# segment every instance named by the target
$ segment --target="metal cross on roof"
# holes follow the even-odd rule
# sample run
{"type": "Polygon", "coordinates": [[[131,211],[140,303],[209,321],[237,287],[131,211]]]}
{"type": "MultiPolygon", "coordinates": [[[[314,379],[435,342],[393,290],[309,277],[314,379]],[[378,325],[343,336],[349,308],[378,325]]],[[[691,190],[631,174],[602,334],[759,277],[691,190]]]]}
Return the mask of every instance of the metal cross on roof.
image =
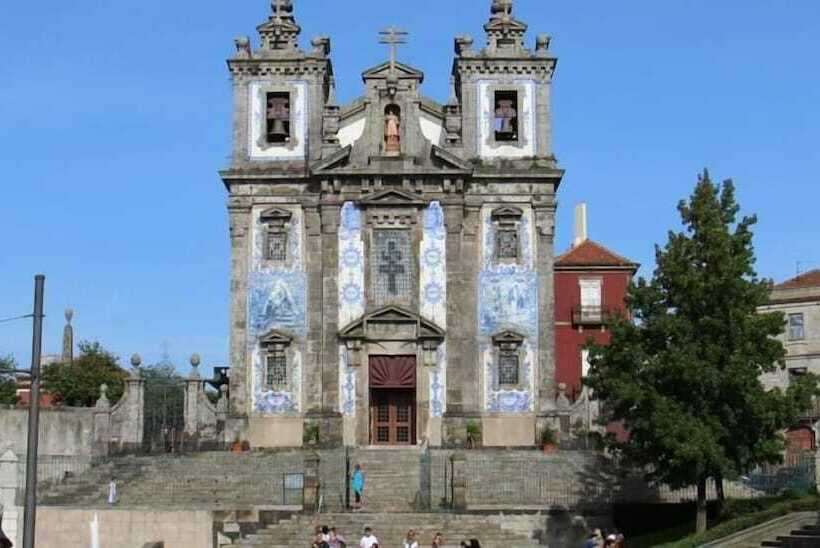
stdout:
{"type": "Polygon", "coordinates": [[[407,43],[406,37],[407,37],[409,33],[395,26],[392,26],[380,32],[379,43],[390,45],[390,69],[392,73],[395,68],[397,47],[398,45],[407,43]]]}

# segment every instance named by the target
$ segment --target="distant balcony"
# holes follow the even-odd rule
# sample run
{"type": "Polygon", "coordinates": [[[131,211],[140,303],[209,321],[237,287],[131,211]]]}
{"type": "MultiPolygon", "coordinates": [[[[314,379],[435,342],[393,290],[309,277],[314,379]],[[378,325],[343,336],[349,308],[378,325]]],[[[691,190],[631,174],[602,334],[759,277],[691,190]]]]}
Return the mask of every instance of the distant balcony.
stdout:
{"type": "Polygon", "coordinates": [[[592,325],[602,325],[608,322],[610,315],[609,309],[601,306],[579,306],[572,309],[572,318],[573,324],[577,326],[592,325]]]}
{"type": "Polygon", "coordinates": [[[803,411],[800,418],[803,420],[807,420],[812,422],[816,422],[820,417],[820,399],[814,398],[809,408],[809,409],[803,411]]]}

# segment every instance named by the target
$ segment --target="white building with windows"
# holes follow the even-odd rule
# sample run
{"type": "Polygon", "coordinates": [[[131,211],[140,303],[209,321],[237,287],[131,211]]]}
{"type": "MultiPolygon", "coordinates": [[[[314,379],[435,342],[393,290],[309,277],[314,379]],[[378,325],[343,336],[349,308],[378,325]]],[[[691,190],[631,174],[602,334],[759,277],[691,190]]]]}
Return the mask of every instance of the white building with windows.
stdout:
{"type": "Polygon", "coordinates": [[[820,374],[820,268],[803,274],[772,287],[769,304],[760,308],[761,312],[782,312],[785,316],[786,326],[785,331],[781,337],[787,352],[785,369],[774,374],[767,375],[764,382],[770,387],[778,386],[787,387],[791,376],[809,373],[820,374]]]}

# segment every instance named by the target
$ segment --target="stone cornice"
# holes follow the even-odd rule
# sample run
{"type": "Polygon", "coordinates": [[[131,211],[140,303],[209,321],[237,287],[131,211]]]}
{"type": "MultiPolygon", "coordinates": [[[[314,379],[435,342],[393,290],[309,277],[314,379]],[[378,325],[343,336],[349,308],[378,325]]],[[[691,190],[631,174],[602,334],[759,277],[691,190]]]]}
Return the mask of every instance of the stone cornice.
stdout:
{"type": "Polygon", "coordinates": [[[251,59],[231,59],[227,61],[230,72],[235,76],[257,76],[280,75],[290,76],[295,75],[319,75],[332,72],[330,58],[314,58],[301,56],[292,58],[276,59],[255,58],[251,59]]]}

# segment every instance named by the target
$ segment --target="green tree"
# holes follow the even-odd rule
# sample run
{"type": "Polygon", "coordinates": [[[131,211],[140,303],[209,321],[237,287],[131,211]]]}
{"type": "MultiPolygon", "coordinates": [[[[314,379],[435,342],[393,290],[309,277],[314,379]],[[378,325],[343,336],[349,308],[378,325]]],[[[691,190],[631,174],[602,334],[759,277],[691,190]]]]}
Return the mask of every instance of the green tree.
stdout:
{"type": "Polygon", "coordinates": [[[113,405],[121,398],[124,390],[124,380],[129,374],[120,367],[118,357],[108,351],[98,342],[83,341],[79,345],[79,356],[70,364],[54,364],[44,367],[42,377],[43,389],[51,394],[63,405],[78,407],[89,407],[95,404],[100,395],[99,387],[105,383],[108,387],[107,397],[113,405]]]}
{"type": "Polygon", "coordinates": [[[774,338],[785,330],[782,313],[757,314],[758,307],[768,302],[768,282],[757,278],[751,228],[756,222],[755,216],[738,217],[739,209],[731,180],[715,186],[705,170],[689,200],[678,204],[684,231],[670,232],[665,248],[656,247],[656,269],[651,280],[641,279],[629,289],[628,304],[634,319],[618,318],[612,322],[612,340],[609,346],[592,346],[590,375],[585,381],[601,401],[603,421],[623,421],[631,436],[623,443],[609,436],[605,444],[631,462],[648,469],[648,479],[677,488],[696,485],[698,494],[697,531],[706,530],[706,481],[734,476],[764,462],[779,462],[784,448],[782,430],[792,424],[817,390],[817,379],[809,375],[784,390],[765,391],[759,376],[783,365],[783,344],[774,338]]]}
{"type": "Polygon", "coordinates": [[[16,363],[12,355],[4,357],[0,355],[0,404],[5,405],[13,405],[17,403],[16,386],[15,374],[13,372],[16,367],[16,363]]]}

